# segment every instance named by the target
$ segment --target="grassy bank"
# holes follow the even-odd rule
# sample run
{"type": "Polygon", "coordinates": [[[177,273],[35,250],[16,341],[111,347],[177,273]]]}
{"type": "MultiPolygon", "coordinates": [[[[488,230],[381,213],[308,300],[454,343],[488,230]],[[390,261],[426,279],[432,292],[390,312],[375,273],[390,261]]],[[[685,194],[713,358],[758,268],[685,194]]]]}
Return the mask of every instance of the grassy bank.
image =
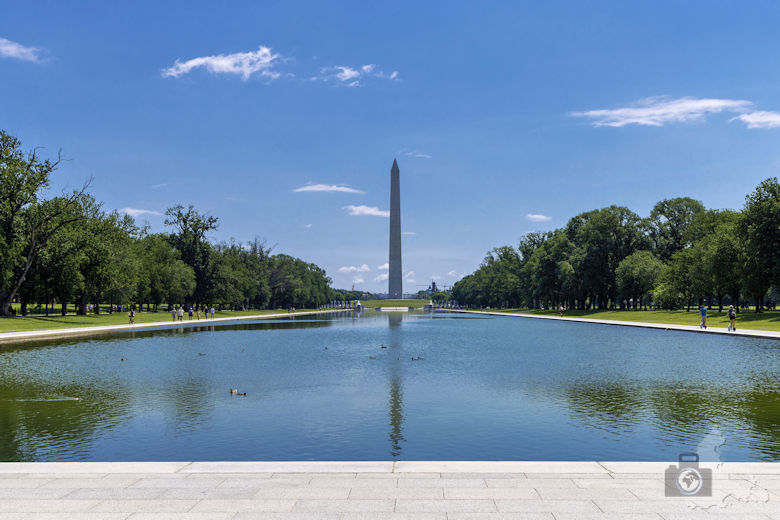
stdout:
{"type": "MultiPolygon", "coordinates": [[[[620,321],[633,321],[679,325],[698,325],[700,321],[698,309],[693,309],[689,312],[683,310],[675,311],[667,311],[661,310],[647,311],[577,310],[568,310],[564,312],[564,316],[620,321]]],[[[736,322],[737,329],[741,328],[753,330],[780,331],[780,311],[768,311],[760,313],[741,311],[738,315],[736,322]]],[[[728,327],[728,319],[726,310],[719,312],[714,310],[708,312],[708,326],[721,327],[728,327]]],[[[559,312],[550,310],[502,309],[495,312],[519,313],[557,316],[559,312]]]]}
{"type": "MultiPolygon", "coordinates": [[[[16,332],[65,328],[97,326],[123,325],[129,323],[128,312],[108,314],[107,312],[98,315],[90,314],[84,316],[72,314],[65,316],[51,315],[47,317],[42,316],[12,317],[0,318],[0,333],[7,332],[16,332]]],[[[135,323],[140,324],[171,321],[171,314],[167,312],[136,312],[135,323]]],[[[250,310],[248,311],[219,311],[215,313],[215,318],[237,317],[286,313],[286,310],[250,310]]],[[[183,321],[190,321],[185,313],[183,321]]],[[[303,312],[308,309],[299,309],[295,312],[303,312]]],[[[192,321],[197,321],[196,315],[192,317],[192,321]]],[[[203,313],[201,317],[205,319],[203,313]]]]}

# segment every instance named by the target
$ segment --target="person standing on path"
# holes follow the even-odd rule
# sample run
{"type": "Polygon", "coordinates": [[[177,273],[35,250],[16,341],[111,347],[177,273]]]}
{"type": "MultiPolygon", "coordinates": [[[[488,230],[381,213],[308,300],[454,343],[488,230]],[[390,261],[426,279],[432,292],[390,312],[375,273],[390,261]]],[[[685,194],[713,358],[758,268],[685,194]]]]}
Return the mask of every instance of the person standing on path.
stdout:
{"type": "Polygon", "coordinates": [[[172,320],[175,321],[176,321],[176,307],[174,306],[171,307],[172,320]]]}
{"type": "Polygon", "coordinates": [[[213,319],[214,318],[215,310],[213,306],[210,309],[211,319],[213,319]]]}
{"type": "Polygon", "coordinates": [[[730,305],[728,312],[729,321],[729,325],[728,330],[731,331],[736,331],[735,323],[736,317],[736,311],[733,305],[730,305]]]}
{"type": "Polygon", "coordinates": [[[178,317],[179,321],[183,321],[184,311],[183,306],[180,306],[178,310],[178,317]]]}
{"type": "Polygon", "coordinates": [[[129,324],[134,324],[135,315],[135,311],[131,309],[129,313],[129,324]]]}
{"type": "Polygon", "coordinates": [[[701,321],[700,328],[706,329],[707,325],[706,326],[707,316],[707,310],[705,306],[701,304],[700,309],[701,321]]]}
{"type": "Polygon", "coordinates": [[[193,308],[190,306],[188,310],[188,314],[189,318],[187,319],[192,320],[193,316],[193,308]]]}

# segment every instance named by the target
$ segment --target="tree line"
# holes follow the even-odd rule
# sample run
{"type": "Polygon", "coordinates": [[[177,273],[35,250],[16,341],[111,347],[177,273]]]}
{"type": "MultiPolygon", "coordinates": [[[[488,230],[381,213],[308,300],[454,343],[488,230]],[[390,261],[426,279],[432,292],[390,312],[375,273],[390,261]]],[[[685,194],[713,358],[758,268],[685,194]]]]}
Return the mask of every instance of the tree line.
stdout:
{"type": "Polygon", "coordinates": [[[651,302],[658,308],[676,309],[706,302],[711,306],[717,304],[721,310],[725,301],[735,305],[751,299],[757,312],[774,303],[768,299],[770,289],[780,283],[780,185],[777,178],[768,178],[748,195],[741,211],[707,209],[701,202],[687,197],[663,200],[655,204],[648,218],[642,218],[628,208],[615,205],[582,213],[570,219],[565,227],[547,232],[534,232],[522,236],[517,247],[503,246],[489,252],[477,270],[453,285],[452,296],[458,303],[472,306],[593,309],[640,308],[651,302]]]}
{"type": "Polygon", "coordinates": [[[323,269],[314,264],[283,254],[273,254],[263,241],[211,243],[206,236],[218,228],[218,218],[200,213],[192,206],[177,205],[167,209],[165,223],[172,231],[165,233],[151,233],[148,227],[138,227],[131,216],[105,211],[88,191],[89,181],[81,189],[46,199],[52,174],[60,164],[60,156],[56,160],[42,159],[37,149],[25,153],[18,138],[0,130],[0,313],[8,316],[12,311],[12,302],[19,301],[23,315],[31,304],[46,305],[55,301],[61,303],[61,314],[66,315],[69,303],[81,315],[92,305],[99,312],[100,304],[134,305],[154,311],[162,304],[190,307],[217,305],[234,309],[294,307],[316,307],[348,295],[330,288],[331,280],[323,269]]]}

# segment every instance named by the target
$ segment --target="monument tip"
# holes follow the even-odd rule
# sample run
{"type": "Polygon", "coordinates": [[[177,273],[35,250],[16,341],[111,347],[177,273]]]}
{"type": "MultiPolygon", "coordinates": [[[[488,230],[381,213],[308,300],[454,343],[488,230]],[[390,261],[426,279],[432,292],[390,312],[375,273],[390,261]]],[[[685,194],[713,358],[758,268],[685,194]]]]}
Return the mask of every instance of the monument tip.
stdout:
{"type": "Polygon", "coordinates": [[[391,173],[398,173],[399,171],[399,167],[398,167],[396,159],[394,158],[393,164],[391,169],[391,173]]]}

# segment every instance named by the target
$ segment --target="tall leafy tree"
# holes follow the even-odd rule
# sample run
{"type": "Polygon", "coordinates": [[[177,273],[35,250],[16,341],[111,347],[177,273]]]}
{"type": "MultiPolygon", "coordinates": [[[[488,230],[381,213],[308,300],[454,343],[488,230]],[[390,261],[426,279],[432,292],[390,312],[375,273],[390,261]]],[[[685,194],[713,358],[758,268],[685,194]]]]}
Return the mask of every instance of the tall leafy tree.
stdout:
{"type": "Polygon", "coordinates": [[[51,174],[58,168],[60,157],[53,161],[40,158],[36,148],[24,154],[18,139],[0,130],[0,315],[8,315],[11,302],[15,297],[42,249],[59,230],[79,220],[80,216],[73,213],[72,209],[86,188],[67,196],[43,199],[42,194],[49,185],[51,174]]]}
{"type": "Polygon", "coordinates": [[[662,261],[668,262],[675,253],[690,245],[689,229],[698,215],[706,210],[702,203],[689,197],[679,197],[675,198],[662,200],[655,204],[646,223],[648,231],[648,235],[652,241],[657,255],[662,261]]]}
{"type": "Polygon", "coordinates": [[[195,287],[187,303],[203,304],[208,302],[211,298],[211,292],[214,286],[215,265],[212,256],[213,248],[206,237],[209,232],[217,229],[218,218],[200,213],[190,204],[186,209],[181,205],[170,207],[166,212],[165,224],[174,227],[175,231],[170,237],[173,245],[180,251],[182,260],[193,269],[195,277],[195,287]]]}

